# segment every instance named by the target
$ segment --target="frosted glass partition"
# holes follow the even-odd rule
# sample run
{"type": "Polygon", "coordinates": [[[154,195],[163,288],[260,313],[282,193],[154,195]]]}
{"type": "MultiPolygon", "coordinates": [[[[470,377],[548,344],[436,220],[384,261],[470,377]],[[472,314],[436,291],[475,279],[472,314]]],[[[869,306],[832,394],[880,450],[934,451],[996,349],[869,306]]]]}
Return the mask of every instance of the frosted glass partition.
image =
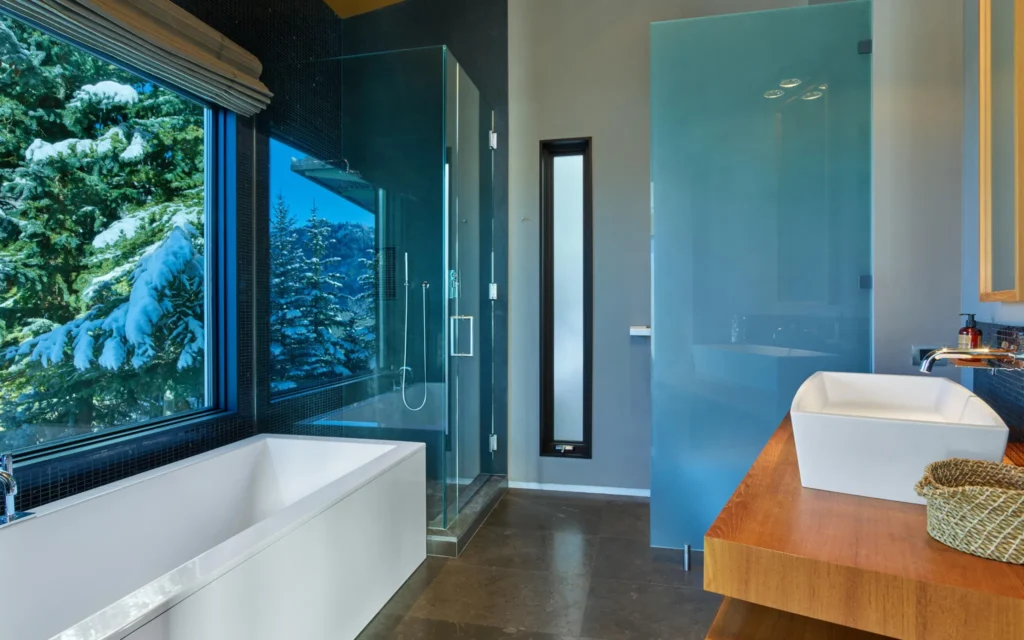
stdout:
{"type": "Polygon", "coordinates": [[[702,548],[704,534],[788,410],[797,387],[817,370],[867,371],[869,367],[870,259],[870,55],[858,54],[859,43],[871,38],[870,2],[843,3],[659,23],[651,26],[653,257],[652,423],[652,546],[702,548]]]}
{"type": "Polygon", "coordinates": [[[553,157],[553,235],[555,246],[553,254],[554,285],[553,340],[554,349],[553,368],[554,396],[553,417],[554,437],[556,441],[575,442],[584,440],[584,321],[584,155],[565,155],[553,157]]]}

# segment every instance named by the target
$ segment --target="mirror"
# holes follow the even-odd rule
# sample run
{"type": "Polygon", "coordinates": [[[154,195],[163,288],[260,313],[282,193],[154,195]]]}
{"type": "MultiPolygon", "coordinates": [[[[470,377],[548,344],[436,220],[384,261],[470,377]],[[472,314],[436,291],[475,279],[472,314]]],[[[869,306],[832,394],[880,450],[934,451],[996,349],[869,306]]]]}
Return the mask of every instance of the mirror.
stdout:
{"type": "Polygon", "coordinates": [[[1018,177],[1020,167],[1017,158],[1021,140],[1017,125],[1016,107],[1022,87],[1018,85],[1016,71],[1021,59],[1018,49],[1022,48],[1015,40],[1015,24],[1024,17],[1024,0],[980,0],[979,25],[979,137],[980,301],[1024,301],[1024,262],[1021,258],[1023,224],[1020,198],[1017,193],[1023,182],[1018,177]]]}

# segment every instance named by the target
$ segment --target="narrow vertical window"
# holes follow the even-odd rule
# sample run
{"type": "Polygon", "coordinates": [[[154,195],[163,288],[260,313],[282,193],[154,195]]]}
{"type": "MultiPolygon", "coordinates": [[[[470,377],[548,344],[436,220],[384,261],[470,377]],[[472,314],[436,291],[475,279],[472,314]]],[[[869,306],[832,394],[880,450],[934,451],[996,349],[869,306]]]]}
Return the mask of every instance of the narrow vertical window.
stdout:
{"type": "Polygon", "coordinates": [[[592,265],[591,140],[579,139],[543,141],[541,148],[541,455],[591,457],[592,265]]]}

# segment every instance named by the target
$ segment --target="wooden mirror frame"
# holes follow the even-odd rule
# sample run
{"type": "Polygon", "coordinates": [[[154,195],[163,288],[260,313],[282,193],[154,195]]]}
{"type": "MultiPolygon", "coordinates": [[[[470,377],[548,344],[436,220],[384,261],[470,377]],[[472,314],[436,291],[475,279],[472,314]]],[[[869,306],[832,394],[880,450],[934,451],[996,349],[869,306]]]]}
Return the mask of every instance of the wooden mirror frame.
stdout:
{"type": "Polygon", "coordinates": [[[993,278],[992,269],[992,124],[991,101],[992,78],[991,21],[991,0],[979,0],[979,249],[979,299],[983,302],[1024,302],[1024,199],[1024,164],[1024,123],[1020,116],[1024,98],[1024,82],[1022,78],[1024,67],[1024,37],[1016,37],[1017,33],[1024,35],[1024,0],[1015,0],[1014,10],[1014,118],[1015,122],[1014,141],[1014,218],[1015,222],[1014,289],[994,291],[992,287],[993,278]]]}

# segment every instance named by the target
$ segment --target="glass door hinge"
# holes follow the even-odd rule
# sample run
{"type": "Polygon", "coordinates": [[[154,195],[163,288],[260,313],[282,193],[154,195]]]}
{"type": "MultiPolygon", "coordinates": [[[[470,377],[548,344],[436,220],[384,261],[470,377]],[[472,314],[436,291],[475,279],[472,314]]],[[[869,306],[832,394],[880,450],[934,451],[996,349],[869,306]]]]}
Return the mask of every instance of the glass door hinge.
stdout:
{"type": "Polygon", "coordinates": [[[498,300],[498,283],[489,283],[489,300],[498,300]]]}
{"type": "Polygon", "coordinates": [[[498,450],[498,438],[497,434],[490,434],[489,441],[489,451],[494,452],[498,450]]]}
{"type": "Polygon", "coordinates": [[[492,150],[496,150],[498,147],[498,135],[496,131],[489,131],[489,148],[492,150]]]}
{"type": "Polygon", "coordinates": [[[458,274],[454,269],[449,271],[448,286],[448,295],[449,299],[455,299],[459,297],[459,290],[460,286],[458,274]]]}

